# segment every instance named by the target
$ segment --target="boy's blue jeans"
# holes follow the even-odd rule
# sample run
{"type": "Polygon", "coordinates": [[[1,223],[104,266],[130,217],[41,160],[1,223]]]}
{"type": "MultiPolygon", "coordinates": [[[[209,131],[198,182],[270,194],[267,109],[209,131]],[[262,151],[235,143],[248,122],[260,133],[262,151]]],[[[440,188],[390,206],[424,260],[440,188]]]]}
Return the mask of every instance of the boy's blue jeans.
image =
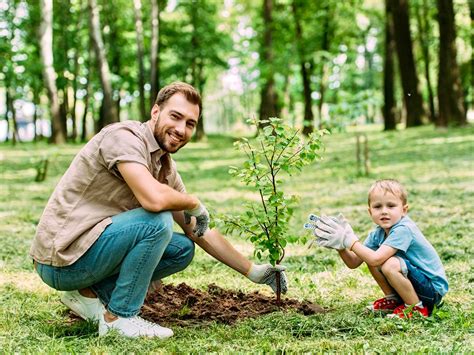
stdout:
{"type": "Polygon", "coordinates": [[[112,314],[122,317],[132,317],[138,313],[144,301],[151,280],[158,280],[184,269],[188,266],[194,255],[194,243],[183,234],[173,233],[173,218],[170,212],[153,213],[139,208],[116,215],[112,217],[112,222],[83,256],[78,259],[74,264],[63,267],[57,267],[37,263],[37,272],[46,284],[58,290],[75,290],[90,287],[112,314]]]}

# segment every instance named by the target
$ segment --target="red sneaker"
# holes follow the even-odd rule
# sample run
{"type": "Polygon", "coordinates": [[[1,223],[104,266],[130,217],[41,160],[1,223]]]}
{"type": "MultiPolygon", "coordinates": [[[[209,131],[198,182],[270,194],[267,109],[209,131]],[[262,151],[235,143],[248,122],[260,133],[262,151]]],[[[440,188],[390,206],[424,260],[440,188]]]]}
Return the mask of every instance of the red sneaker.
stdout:
{"type": "Polygon", "coordinates": [[[394,310],[403,303],[402,301],[398,299],[388,298],[385,297],[374,301],[372,305],[367,308],[372,311],[390,312],[394,310]]]}
{"type": "Polygon", "coordinates": [[[428,317],[429,316],[429,312],[427,307],[421,306],[423,307],[415,306],[411,307],[411,306],[406,307],[404,303],[395,309],[392,314],[388,315],[389,318],[394,318],[398,317],[403,319],[404,318],[412,318],[414,313],[417,313],[424,317],[428,317]]]}

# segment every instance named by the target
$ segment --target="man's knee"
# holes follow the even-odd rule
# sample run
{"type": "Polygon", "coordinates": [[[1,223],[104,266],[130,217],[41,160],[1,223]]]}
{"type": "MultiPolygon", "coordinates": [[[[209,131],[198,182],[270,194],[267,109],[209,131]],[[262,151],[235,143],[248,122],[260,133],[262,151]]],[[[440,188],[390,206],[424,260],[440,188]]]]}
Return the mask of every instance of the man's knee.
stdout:
{"type": "Polygon", "coordinates": [[[164,212],[154,213],[150,212],[150,226],[152,226],[155,231],[154,235],[162,241],[163,239],[171,240],[173,233],[174,220],[171,212],[167,211],[162,211],[164,212]]]}
{"type": "Polygon", "coordinates": [[[182,258],[183,269],[188,266],[191,262],[194,256],[195,252],[195,246],[194,242],[190,239],[184,236],[181,242],[182,250],[180,257],[182,258]]]}
{"type": "Polygon", "coordinates": [[[381,267],[381,272],[386,275],[397,273],[401,272],[400,262],[398,258],[396,257],[391,257],[384,262],[381,267]]]}

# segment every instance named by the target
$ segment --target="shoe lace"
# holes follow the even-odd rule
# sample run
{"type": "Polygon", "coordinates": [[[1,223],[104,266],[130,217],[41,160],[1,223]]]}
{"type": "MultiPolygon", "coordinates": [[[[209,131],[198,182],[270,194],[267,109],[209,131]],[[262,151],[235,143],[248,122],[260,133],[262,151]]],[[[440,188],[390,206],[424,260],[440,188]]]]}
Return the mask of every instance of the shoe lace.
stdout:
{"type": "Polygon", "coordinates": [[[131,319],[133,323],[140,327],[147,329],[154,328],[160,325],[157,324],[149,321],[148,321],[138,316],[136,316],[131,319]]]}

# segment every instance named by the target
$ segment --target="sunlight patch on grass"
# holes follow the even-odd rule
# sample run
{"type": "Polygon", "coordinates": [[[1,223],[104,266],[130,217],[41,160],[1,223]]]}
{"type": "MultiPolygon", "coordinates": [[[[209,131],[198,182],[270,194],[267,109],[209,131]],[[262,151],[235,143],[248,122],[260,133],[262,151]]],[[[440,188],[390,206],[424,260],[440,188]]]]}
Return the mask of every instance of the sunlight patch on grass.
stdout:
{"type": "Polygon", "coordinates": [[[54,291],[43,282],[36,273],[28,272],[22,272],[8,273],[0,272],[0,287],[4,287],[7,285],[14,285],[18,289],[23,291],[32,292],[48,293],[54,291]]]}

